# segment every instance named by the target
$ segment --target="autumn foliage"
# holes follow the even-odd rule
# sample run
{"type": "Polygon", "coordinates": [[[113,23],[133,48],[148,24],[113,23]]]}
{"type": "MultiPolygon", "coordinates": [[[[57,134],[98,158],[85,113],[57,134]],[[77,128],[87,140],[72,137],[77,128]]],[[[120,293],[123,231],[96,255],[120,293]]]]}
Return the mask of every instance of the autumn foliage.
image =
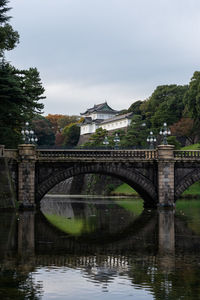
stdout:
{"type": "Polygon", "coordinates": [[[189,143],[193,144],[194,143],[195,135],[196,137],[194,126],[194,120],[190,118],[188,118],[182,117],[179,121],[175,123],[170,127],[172,135],[179,137],[184,136],[189,142],[189,143]]]}

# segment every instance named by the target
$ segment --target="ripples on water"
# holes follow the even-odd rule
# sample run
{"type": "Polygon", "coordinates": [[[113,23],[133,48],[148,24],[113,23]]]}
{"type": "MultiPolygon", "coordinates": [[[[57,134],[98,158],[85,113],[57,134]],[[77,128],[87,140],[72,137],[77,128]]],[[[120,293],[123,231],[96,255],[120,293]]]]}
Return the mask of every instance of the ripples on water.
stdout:
{"type": "Polygon", "coordinates": [[[200,200],[178,201],[176,207],[176,211],[169,210],[143,211],[142,201],[130,199],[66,198],[53,196],[45,198],[41,204],[41,212],[1,213],[0,224],[0,299],[43,299],[66,299],[70,300],[93,299],[162,299],[200,299],[200,200]]]}

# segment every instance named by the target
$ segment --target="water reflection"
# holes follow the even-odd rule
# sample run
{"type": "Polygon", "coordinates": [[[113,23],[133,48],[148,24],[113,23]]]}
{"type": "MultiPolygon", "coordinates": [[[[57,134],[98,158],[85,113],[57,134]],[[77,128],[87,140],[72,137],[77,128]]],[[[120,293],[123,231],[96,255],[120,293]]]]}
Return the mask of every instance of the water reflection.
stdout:
{"type": "Polygon", "coordinates": [[[200,217],[200,203],[184,202],[178,202],[176,212],[172,210],[144,211],[140,208],[140,203],[133,200],[93,199],[68,199],[64,201],[50,198],[41,205],[42,212],[1,213],[0,222],[0,299],[91,299],[95,297],[101,299],[124,299],[132,297],[146,299],[200,299],[200,294],[200,217]]]}

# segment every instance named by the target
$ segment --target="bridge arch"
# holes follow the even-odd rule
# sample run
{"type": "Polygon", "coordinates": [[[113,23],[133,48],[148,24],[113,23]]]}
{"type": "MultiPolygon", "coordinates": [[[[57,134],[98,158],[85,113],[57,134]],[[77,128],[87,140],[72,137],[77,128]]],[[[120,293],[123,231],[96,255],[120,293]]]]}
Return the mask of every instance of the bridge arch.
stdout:
{"type": "Polygon", "coordinates": [[[150,206],[151,207],[157,205],[157,192],[156,188],[150,180],[136,170],[131,168],[131,170],[126,168],[121,164],[117,164],[113,163],[109,164],[103,163],[92,163],[94,164],[88,163],[90,164],[75,164],[74,166],[61,170],[57,171],[48,178],[39,184],[36,189],[36,202],[39,203],[43,196],[57,184],[71,177],[77,176],[83,174],[88,174],[95,173],[107,175],[114,176],[120,179],[134,188],[143,199],[144,201],[144,206],[146,207],[150,206]]]}
{"type": "Polygon", "coordinates": [[[192,171],[185,176],[175,188],[175,200],[177,200],[186,189],[190,186],[196,182],[200,180],[200,170],[199,168],[197,169],[192,171]]]}

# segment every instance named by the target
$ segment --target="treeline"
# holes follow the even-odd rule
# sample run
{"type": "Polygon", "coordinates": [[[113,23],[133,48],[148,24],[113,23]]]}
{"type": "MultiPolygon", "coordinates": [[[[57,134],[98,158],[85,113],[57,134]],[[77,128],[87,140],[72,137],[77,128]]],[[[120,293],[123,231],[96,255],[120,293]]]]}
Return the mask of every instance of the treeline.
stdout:
{"type": "MultiPolygon", "coordinates": [[[[158,86],[148,99],[136,101],[127,109],[122,110],[119,114],[132,113],[132,119],[131,124],[127,130],[116,130],[112,132],[109,132],[101,128],[97,129],[95,133],[91,135],[89,141],[79,146],[80,147],[94,148],[99,147],[115,147],[115,142],[114,141],[116,132],[120,138],[119,147],[148,148],[147,139],[148,135],[152,130],[157,140],[157,144],[160,144],[162,138],[159,134],[164,122],[165,124],[166,122],[171,131],[171,136],[167,138],[169,143],[175,145],[177,149],[187,144],[192,144],[199,141],[200,137],[200,72],[195,71],[188,85],[174,85],[176,84],[158,86]],[[104,145],[105,136],[108,138],[109,146],[104,145]]],[[[73,147],[77,145],[80,133],[79,124],[82,120],[75,116],[53,115],[49,115],[44,119],[49,121],[49,125],[52,133],[55,137],[55,142],[52,141],[52,145],[59,147],[73,147]]],[[[40,145],[47,144],[44,139],[42,139],[40,145]]],[[[36,129],[39,135],[43,135],[42,130],[40,132],[36,129]]]]}
{"type": "Polygon", "coordinates": [[[119,146],[124,147],[137,147],[145,148],[148,146],[147,142],[147,138],[151,130],[157,139],[157,144],[162,143],[159,133],[165,122],[171,131],[171,136],[167,138],[169,143],[175,145],[177,149],[187,144],[192,144],[200,140],[200,71],[195,71],[188,85],[174,85],[176,84],[158,86],[148,99],[136,101],[126,110],[122,110],[121,113],[133,112],[131,124],[126,132],[122,130],[117,130],[114,132],[110,133],[100,128],[91,136],[89,141],[84,146],[91,147],[98,147],[103,145],[103,142],[106,136],[108,137],[109,145],[113,147],[115,134],[118,133],[120,140],[119,146]]]}
{"type": "Polygon", "coordinates": [[[45,117],[39,115],[34,117],[32,121],[32,126],[35,132],[38,139],[38,146],[64,147],[71,148],[76,146],[78,142],[80,134],[80,128],[79,123],[83,120],[77,116],[73,116],[57,114],[50,114],[45,117]]]}

